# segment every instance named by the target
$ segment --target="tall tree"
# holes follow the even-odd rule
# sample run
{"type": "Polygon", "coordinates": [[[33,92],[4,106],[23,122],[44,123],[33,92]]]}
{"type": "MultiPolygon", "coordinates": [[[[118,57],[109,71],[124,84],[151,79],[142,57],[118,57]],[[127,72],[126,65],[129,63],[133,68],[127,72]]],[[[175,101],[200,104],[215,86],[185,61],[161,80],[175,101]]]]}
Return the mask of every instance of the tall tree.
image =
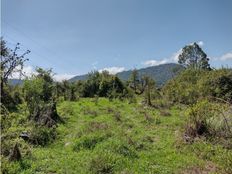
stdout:
{"type": "Polygon", "coordinates": [[[190,67],[196,69],[204,69],[208,70],[212,68],[210,68],[209,59],[206,54],[197,43],[194,43],[186,46],[182,49],[182,53],[178,56],[178,63],[186,67],[190,67]]]}
{"type": "Polygon", "coordinates": [[[151,101],[151,97],[152,89],[156,88],[155,87],[155,81],[151,78],[148,76],[144,76],[145,84],[146,85],[145,88],[145,96],[146,104],[150,106],[152,105],[151,101]]]}
{"type": "Polygon", "coordinates": [[[24,82],[23,88],[25,99],[29,112],[29,119],[33,121],[37,124],[45,126],[50,127],[54,126],[58,121],[61,121],[56,109],[56,103],[53,92],[55,87],[54,83],[53,78],[52,79],[53,74],[51,70],[45,70],[41,68],[37,68],[36,70],[36,74],[33,75],[30,79],[26,79],[24,82]]]}
{"type": "Polygon", "coordinates": [[[23,66],[25,61],[29,60],[25,58],[24,59],[25,55],[26,55],[30,53],[30,51],[28,50],[19,56],[17,52],[18,52],[20,48],[20,44],[18,42],[16,45],[14,49],[14,50],[7,48],[6,43],[1,37],[1,84],[6,84],[8,80],[8,79],[12,74],[12,73],[16,72],[20,72],[21,74],[23,66]]]}
{"type": "Polygon", "coordinates": [[[24,62],[28,60],[24,57],[31,52],[28,50],[25,52],[19,55],[18,52],[20,48],[20,44],[18,42],[13,50],[9,49],[6,45],[6,41],[1,38],[0,45],[1,43],[1,53],[0,51],[1,59],[1,68],[0,72],[1,76],[1,101],[4,105],[4,97],[5,95],[4,86],[7,85],[9,77],[12,76],[13,73],[18,72],[21,74],[22,74],[22,70],[23,68],[24,62]]]}
{"type": "Polygon", "coordinates": [[[130,83],[130,86],[134,91],[136,93],[139,83],[139,77],[137,69],[134,69],[131,74],[130,81],[129,79],[130,83]]]}

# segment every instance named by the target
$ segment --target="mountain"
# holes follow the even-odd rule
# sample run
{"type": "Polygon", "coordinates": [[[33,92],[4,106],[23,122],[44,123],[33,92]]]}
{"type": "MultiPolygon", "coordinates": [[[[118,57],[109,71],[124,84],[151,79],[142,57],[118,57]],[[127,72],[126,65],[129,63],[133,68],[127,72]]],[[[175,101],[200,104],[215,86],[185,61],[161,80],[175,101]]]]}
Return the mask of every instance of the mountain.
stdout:
{"type": "Polygon", "coordinates": [[[19,79],[9,79],[9,81],[8,81],[10,85],[14,85],[12,86],[18,85],[22,85],[23,84],[23,80],[19,79]]]}
{"type": "MultiPolygon", "coordinates": [[[[176,70],[183,70],[183,66],[182,66],[178,64],[171,63],[167,64],[164,64],[156,66],[147,67],[147,68],[138,69],[138,72],[140,76],[146,75],[151,77],[152,78],[156,81],[157,86],[161,86],[176,75],[177,74],[173,72],[176,70]]],[[[127,80],[129,79],[132,72],[132,70],[127,71],[121,72],[117,74],[118,77],[123,80],[127,80]]]]}
{"type": "MultiPolygon", "coordinates": [[[[154,79],[156,82],[157,86],[161,86],[176,75],[178,70],[180,71],[184,69],[184,67],[178,64],[172,63],[167,63],[169,64],[165,64],[139,69],[137,70],[140,76],[147,75],[154,79]]],[[[130,71],[124,71],[117,74],[117,75],[120,79],[125,81],[129,79],[131,74],[133,70],[128,70],[130,71]]],[[[83,80],[87,79],[88,75],[86,74],[84,75],[76,76],[70,79],[69,81],[74,82],[74,81],[83,80]]]]}
{"type": "Polygon", "coordinates": [[[81,80],[86,80],[88,78],[88,74],[83,74],[85,75],[81,75],[75,76],[68,80],[68,81],[73,82],[81,80]]]}

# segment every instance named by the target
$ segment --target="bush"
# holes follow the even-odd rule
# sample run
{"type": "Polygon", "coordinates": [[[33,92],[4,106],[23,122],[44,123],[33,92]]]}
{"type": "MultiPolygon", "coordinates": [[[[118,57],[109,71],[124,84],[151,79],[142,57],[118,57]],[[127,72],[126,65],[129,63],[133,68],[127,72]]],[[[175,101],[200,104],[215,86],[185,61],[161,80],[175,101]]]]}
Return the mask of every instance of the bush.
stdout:
{"type": "Polygon", "coordinates": [[[123,144],[117,147],[115,148],[117,149],[115,149],[118,154],[119,152],[119,154],[129,158],[137,158],[138,157],[135,150],[130,146],[125,144],[123,145],[123,144]]]}
{"type": "Polygon", "coordinates": [[[95,155],[92,159],[89,164],[89,171],[91,171],[91,173],[98,174],[109,174],[114,173],[114,167],[116,163],[116,162],[112,155],[107,153],[108,154],[95,155]]]}
{"type": "Polygon", "coordinates": [[[186,104],[192,104],[197,102],[198,98],[200,98],[200,91],[197,85],[197,83],[200,78],[206,71],[199,70],[187,69],[181,73],[175,78],[171,80],[166,84],[162,90],[162,91],[167,99],[168,100],[174,102],[186,104]]]}
{"type": "MultiPolygon", "coordinates": [[[[224,142],[223,145],[225,145],[225,142],[232,142],[232,121],[231,123],[232,117],[231,112],[231,108],[228,106],[223,104],[213,103],[206,100],[205,100],[198,102],[190,108],[187,112],[187,116],[189,117],[189,121],[186,127],[185,132],[186,135],[192,138],[204,136],[205,138],[213,140],[217,139],[222,139],[225,141],[220,141],[220,143],[224,142]]],[[[229,147],[229,149],[232,144],[230,143],[226,143],[229,147]]]]}
{"type": "Polygon", "coordinates": [[[49,128],[42,126],[34,126],[32,130],[29,138],[29,142],[34,145],[37,145],[44,146],[50,143],[55,139],[57,135],[56,130],[55,128],[49,128]]]}
{"type": "Polygon", "coordinates": [[[109,97],[110,99],[117,98],[121,98],[125,96],[125,93],[127,90],[124,84],[123,83],[117,76],[111,75],[106,71],[105,71],[101,73],[97,72],[93,72],[89,74],[87,79],[88,80],[84,81],[83,86],[82,96],[85,97],[93,97],[97,95],[97,96],[102,97],[109,97]]]}
{"type": "Polygon", "coordinates": [[[21,93],[17,90],[11,86],[9,85],[4,85],[3,88],[4,93],[1,93],[1,105],[3,105],[7,110],[12,111],[16,111],[17,109],[17,105],[21,103],[22,102],[21,93]]]}
{"type": "Polygon", "coordinates": [[[107,135],[95,135],[91,136],[93,135],[87,135],[89,136],[80,137],[82,138],[78,139],[73,147],[73,150],[76,151],[80,151],[82,149],[92,149],[99,143],[103,141],[107,138],[107,135]]]}
{"type": "Polygon", "coordinates": [[[181,103],[186,104],[192,104],[196,103],[199,99],[206,97],[211,97],[214,101],[216,97],[227,101],[231,103],[232,101],[232,73],[231,69],[224,69],[208,71],[202,70],[187,69],[181,73],[175,78],[171,80],[166,84],[162,90],[165,95],[165,96],[169,101],[181,103]]]}
{"type": "Polygon", "coordinates": [[[50,127],[54,126],[59,122],[63,122],[63,121],[58,114],[56,108],[56,103],[52,102],[51,103],[40,105],[38,105],[30,116],[30,120],[32,120],[37,124],[44,126],[50,127]]]}
{"type": "Polygon", "coordinates": [[[189,121],[188,125],[186,129],[186,134],[192,137],[200,136],[205,135],[210,133],[210,127],[208,124],[208,120],[214,116],[214,112],[213,114],[212,109],[211,103],[210,103],[207,101],[204,101],[200,102],[195,105],[188,110],[187,115],[189,117],[189,121]]]}
{"type": "Polygon", "coordinates": [[[229,102],[232,103],[232,70],[226,69],[223,69],[219,70],[211,71],[201,78],[199,82],[200,90],[204,96],[210,96],[214,98],[219,98],[229,102]]]}
{"type": "Polygon", "coordinates": [[[26,100],[29,111],[29,116],[30,120],[31,120],[38,124],[43,125],[50,127],[51,127],[61,120],[56,110],[56,102],[54,102],[54,98],[53,94],[54,86],[52,77],[51,72],[52,74],[51,70],[46,71],[38,67],[37,71],[38,75],[34,76],[30,79],[25,81],[23,89],[24,89],[25,98],[25,102],[26,100]]]}

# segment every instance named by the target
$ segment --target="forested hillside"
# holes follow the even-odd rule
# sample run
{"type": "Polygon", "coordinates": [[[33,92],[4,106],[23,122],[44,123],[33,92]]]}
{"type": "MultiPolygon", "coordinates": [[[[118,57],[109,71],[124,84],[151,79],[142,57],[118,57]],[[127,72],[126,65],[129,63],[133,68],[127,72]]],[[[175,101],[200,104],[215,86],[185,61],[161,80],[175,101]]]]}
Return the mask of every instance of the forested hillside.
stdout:
{"type": "MultiPolygon", "coordinates": [[[[183,66],[177,64],[171,63],[167,64],[164,64],[156,66],[149,67],[140,69],[137,70],[139,75],[139,76],[143,77],[142,76],[146,75],[150,77],[157,82],[157,86],[161,86],[165,84],[167,81],[176,76],[178,72],[180,72],[184,69],[183,66]]],[[[125,81],[129,80],[130,77],[133,71],[134,70],[130,70],[128,71],[124,71],[116,74],[121,80],[125,81]]],[[[73,82],[79,80],[86,80],[88,76],[89,75],[79,75],[81,76],[76,76],[70,79],[69,81],[73,82]]]]}

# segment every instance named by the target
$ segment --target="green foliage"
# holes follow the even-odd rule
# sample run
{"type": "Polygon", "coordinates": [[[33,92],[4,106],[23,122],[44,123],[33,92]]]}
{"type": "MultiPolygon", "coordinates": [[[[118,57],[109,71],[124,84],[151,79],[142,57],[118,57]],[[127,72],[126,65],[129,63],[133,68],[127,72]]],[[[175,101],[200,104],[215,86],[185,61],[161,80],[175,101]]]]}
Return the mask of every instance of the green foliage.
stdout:
{"type": "Polygon", "coordinates": [[[188,67],[196,69],[202,69],[209,70],[211,69],[209,63],[209,59],[206,54],[200,47],[197,43],[194,43],[186,46],[182,49],[182,53],[178,56],[178,63],[186,67],[188,67]]]}
{"type": "Polygon", "coordinates": [[[54,102],[54,98],[53,94],[54,86],[52,77],[51,73],[53,72],[50,70],[46,71],[38,67],[37,72],[38,74],[33,76],[32,79],[26,80],[23,87],[25,96],[25,100],[27,104],[29,111],[30,115],[29,116],[30,120],[33,120],[35,123],[49,127],[51,127],[61,120],[57,113],[56,108],[56,103],[54,102]]]}
{"type": "Polygon", "coordinates": [[[93,73],[89,73],[88,78],[84,84],[83,91],[83,97],[94,97],[95,94],[99,94],[98,93],[100,82],[100,73],[98,72],[91,72],[93,73]]]}
{"type": "Polygon", "coordinates": [[[54,94],[56,98],[56,100],[60,100],[62,98],[67,101],[74,101],[78,100],[79,96],[82,96],[83,90],[82,88],[83,86],[82,82],[76,82],[78,83],[72,82],[70,82],[66,80],[61,81],[63,82],[56,82],[55,85],[54,94]]]}
{"type": "Polygon", "coordinates": [[[91,136],[87,136],[81,137],[82,138],[78,139],[77,143],[76,141],[75,144],[73,148],[74,151],[79,151],[83,149],[92,149],[99,143],[105,140],[108,136],[106,135],[89,135],[91,136]]]}
{"type": "Polygon", "coordinates": [[[23,53],[19,53],[20,45],[21,44],[17,43],[14,49],[11,49],[6,46],[6,41],[1,37],[0,41],[1,49],[1,53],[0,51],[1,56],[0,77],[1,75],[0,84],[0,91],[1,95],[0,96],[1,104],[3,104],[6,108],[11,110],[12,108],[15,109],[13,106],[17,104],[17,101],[15,102],[10,93],[12,92],[7,90],[9,86],[8,84],[9,80],[9,77],[11,77],[13,73],[17,72],[21,74],[22,74],[22,70],[24,65],[24,62],[28,60],[24,58],[25,56],[31,52],[28,50],[27,51],[23,53]]]}
{"type": "Polygon", "coordinates": [[[171,80],[166,84],[162,90],[164,94],[165,96],[166,94],[167,99],[173,102],[177,102],[187,104],[195,103],[200,96],[199,97],[199,92],[200,92],[197,88],[197,82],[198,80],[204,72],[195,70],[193,69],[188,69],[184,71],[178,76],[172,80],[171,80]]]}
{"type": "Polygon", "coordinates": [[[46,89],[43,89],[43,86],[44,80],[40,78],[36,78],[32,80],[25,80],[23,90],[24,88],[25,100],[27,103],[30,114],[32,114],[38,105],[39,105],[45,102],[42,100],[43,96],[43,91],[46,89]]]}
{"type": "Polygon", "coordinates": [[[127,92],[125,92],[125,89],[123,93],[126,93],[125,97],[128,101],[130,103],[136,103],[137,101],[136,96],[132,90],[131,89],[127,89],[127,92]]]}
{"type": "Polygon", "coordinates": [[[147,76],[144,77],[145,85],[145,99],[146,105],[147,103],[150,107],[152,105],[151,100],[152,91],[153,93],[155,90],[155,81],[151,78],[147,76]]]}
{"type": "Polygon", "coordinates": [[[226,142],[232,142],[232,125],[230,121],[228,121],[232,119],[232,115],[229,113],[231,112],[229,106],[223,104],[213,103],[206,100],[205,100],[198,102],[187,110],[187,116],[189,117],[189,121],[186,127],[186,134],[191,137],[194,138],[200,136],[204,136],[207,138],[212,140],[217,139],[217,141],[228,148],[232,148],[232,144],[231,143],[227,144],[228,143],[224,144],[226,142]]]}
{"type": "Polygon", "coordinates": [[[216,98],[222,99],[231,103],[232,103],[232,70],[230,69],[219,69],[221,70],[216,70],[208,72],[207,74],[200,79],[199,84],[201,92],[206,96],[208,95],[209,96],[216,98]]]}
{"type": "Polygon", "coordinates": [[[3,98],[4,96],[4,101],[1,101],[1,105],[4,105],[1,107],[3,107],[9,111],[12,112],[17,110],[17,106],[23,102],[23,99],[22,90],[20,86],[16,86],[4,85],[3,88],[4,88],[3,91],[4,89],[4,94],[0,94],[2,95],[3,98]]]}
{"type": "Polygon", "coordinates": [[[129,81],[129,85],[134,91],[134,93],[136,93],[139,85],[140,83],[139,75],[137,70],[135,69],[134,69],[131,74],[130,79],[127,81],[129,81]]]}
{"type": "Polygon", "coordinates": [[[109,174],[114,173],[113,170],[116,162],[114,158],[113,158],[111,154],[104,154],[100,155],[95,155],[91,160],[89,166],[89,170],[91,173],[98,174],[109,174]]]}
{"type": "Polygon", "coordinates": [[[232,95],[231,85],[232,73],[230,69],[222,69],[209,71],[190,69],[188,69],[179,74],[180,75],[175,78],[167,83],[162,90],[163,94],[166,96],[169,101],[182,103],[185,104],[191,104],[195,103],[201,98],[207,97],[211,97],[213,101],[216,98],[214,97],[222,99],[229,102],[231,101],[232,95]]]}
{"type": "MultiPolygon", "coordinates": [[[[2,171],[10,173],[74,173],[77,171],[80,173],[159,173],[163,174],[172,173],[180,173],[191,166],[195,166],[201,169],[210,161],[219,169],[215,172],[222,173],[230,173],[231,157],[231,151],[220,146],[211,141],[206,141],[203,139],[197,140],[191,143],[176,144],[179,138],[178,133],[182,131],[182,127],[185,123],[187,118],[181,114],[187,108],[175,107],[169,107],[170,116],[167,117],[161,116],[160,108],[149,107],[145,107],[140,104],[142,98],[136,98],[140,102],[128,104],[128,102],[116,99],[111,102],[106,98],[99,98],[97,106],[91,99],[85,98],[80,98],[80,100],[75,102],[66,101],[58,104],[58,114],[68,114],[67,119],[65,124],[58,124],[57,130],[40,126],[34,126],[31,122],[23,121],[26,117],[18,113],[10,118],[12,121],[11,127],[6,129],[4,134],[14,135],[14,138],[7,138],[9,142],[4,142],[5,146],[9,145],[13,147],[17,141],[23,158],[20,161],[10,162],[5,155],[1,160],[2,164],[2,171]],[[29,133],[30,137],[40,142],[40,144],[30,145],[31,140],[25,141],[20,138],[16,141],[18,135],[25,130],[29,133]],[[89,109],[98,113],[95,117],[89,117],[84,111],[89,109]],[[153,121],[147,123],[143,110],[149,115],[148,119],[153,121]],[[115,118],[114,114],[120,112],[120,122],[115,118]]],[[[24,110],[21,107],[17,112],[24,110]]],[[[206,101],[204,107],[208,105],[206,101]]]]}
{"type": "Polygon", "coordinates": [[[29,141],[31,144],[36,145],[44,146],[52,142],[53,142],[57,135],[55,128],[49,128],[42,126],[34,126],[32,130],[31,131],[29,141]]]}
{"type": "Polygon", "coordinates": [[[54,88],[52,76],[52,71],[50,70],[47,71],[40,68],[37,68],[37,75],[35,75],[30,79],[25,80],[23,88],[25,97],[25,102],[26,100],[29,110],[30,114],[32,114],[36,109],[36,107],[45,103],[47,103],[53,100],[53,92],[54,88]]]}
{"type": "Polygon", "coordinates": [[[98,95],[100,97],[119,98],[124,97],[127,90],[123,83],[122,82],[117,76],[111,75],[106,71],[105,71],[101,73],[97,72],[93,72],[89,74],[88,79],[84,82],[83,87],[83,97],[93,97],[96,95],[98,95]]]}
{"type": "Polygon", "coordinates": [[[207,136],[207,134],[210,134],[210,127],[208,123],[208,120],[212,118],[212,116],[213,118],[215,113],[212,110],[212,104],[207,101],[201,101],[196,104],[188,110],[187,115],[189,118],[190,119],[189,124],[187,127],[186,133],[190,136],[192,137],[201,136],[207,136]]]}

